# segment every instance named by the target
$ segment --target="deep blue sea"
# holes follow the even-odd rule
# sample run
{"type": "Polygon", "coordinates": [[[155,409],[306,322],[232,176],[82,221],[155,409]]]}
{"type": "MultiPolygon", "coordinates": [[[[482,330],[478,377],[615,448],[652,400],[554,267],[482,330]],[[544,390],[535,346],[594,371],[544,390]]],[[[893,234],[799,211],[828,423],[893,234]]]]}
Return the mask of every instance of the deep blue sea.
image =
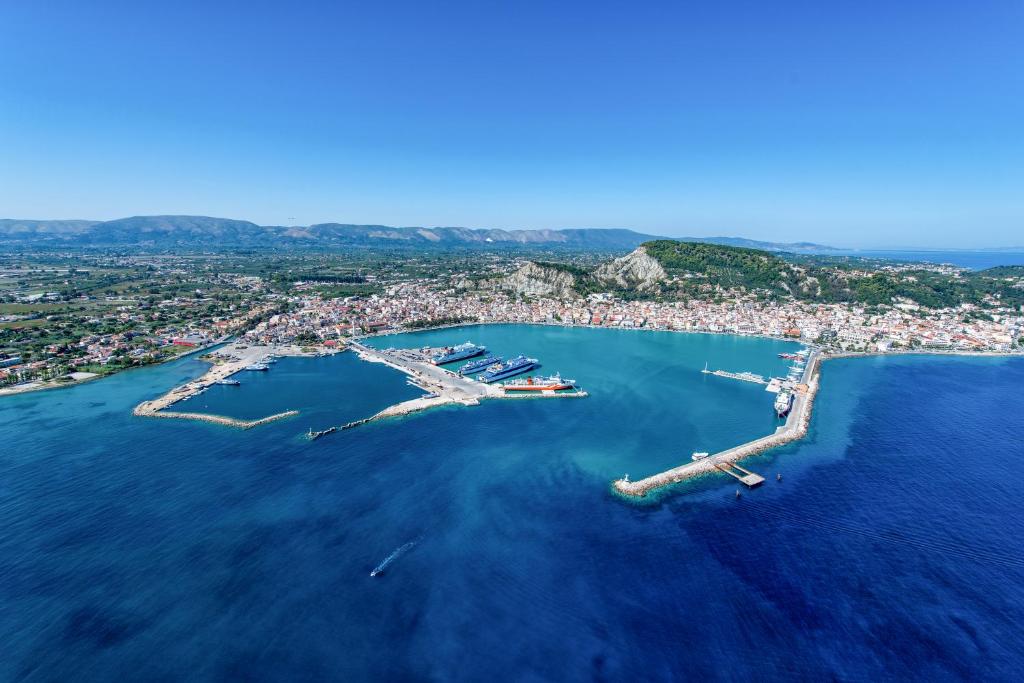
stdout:
{"type": "Polygon", "coordinates": [[[374,340],[382,346],[478,341],[502,353],[525,351],[592,392],[590,399],[491,401],[476,407],[445,408],[306,441],[302,433],[367,415],[419,392],[391,369],[344,354],[331,358],[283,359],[268,373],[242,375],[243,387],[218,387],[186,403],[187,408],[250,417],[295,407],[300,416],[247,431],[191,422],[133,417],[130,407],[206,370],[197,358],[121,374],[76,388],[0,398],[0,680],[455,680],[580,681],[603,680],[1018,680],[1024,663],[1024,427],[1022,359],[905,357],[828,361],[808,438],[746,463],[770,481],[738,499],[725,475],[687,484],[644,505],[619,500],[608,484],[627,470],[634,478],[687,459],[693,450],[714,450],[773,430],[772,397],[759,386],[701,375],[703,366],[777,374],[783,342],[725,336],[492,325],[374,340]],[[369,572],[404,547],[375,579],[369,572]]]}
{"type": "Polygon", "coordinates": [[[948,251],[928,250],[858,250],[854,251],[836,253],[836,255],[845,255],[869,258],[876,258],[900,261],[933,263],[940,264],[950,264],[974,270],[981,270],[998,266],[1024,265],[1024,252],[984,250],[975,251],[967,250],[954,250],[948,251]]]}

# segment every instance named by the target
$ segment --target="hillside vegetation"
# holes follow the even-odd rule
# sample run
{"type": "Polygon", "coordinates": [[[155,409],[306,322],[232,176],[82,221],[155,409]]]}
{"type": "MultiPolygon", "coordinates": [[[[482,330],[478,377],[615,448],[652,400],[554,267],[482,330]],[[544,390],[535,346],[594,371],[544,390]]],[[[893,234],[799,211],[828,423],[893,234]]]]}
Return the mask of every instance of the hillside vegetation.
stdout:
{"type": "Polygon", "coordinates": [[[505,281],[506,287],[522,294],[584,295],[597,292],[609,292],[625,298],[657,298],[672,299],[711,298],[728,293],[755,294],[763,298],[785,298],[824,303],[847,302],[873,306],[910,302],[929,308],[943,308],[966,304],[983,305],[994,302],[1015,306],[1024,305],[1024,267],[1006,267],[973,273],[948,273],[926,268],[854,266],[843,260],[829,266],[826,258],[813,263],[792,263],[772,253],[750,248],[671,240],[656,240],[645,243],[627,255],[604,263],[592,270],[565,264],[546,262],[529,264],[505,281]]]}
{"type": "Polygon", "coordinates": [[[723,287],[744,287],[748,289],[761,289],[776,290],[797,280],[795,268],[775,255],[761,250],[704,243],[657,240],[643,244],[647,254],[657,260],[669,275],[678,276],[694,275],[703,277],[723,287]]]}

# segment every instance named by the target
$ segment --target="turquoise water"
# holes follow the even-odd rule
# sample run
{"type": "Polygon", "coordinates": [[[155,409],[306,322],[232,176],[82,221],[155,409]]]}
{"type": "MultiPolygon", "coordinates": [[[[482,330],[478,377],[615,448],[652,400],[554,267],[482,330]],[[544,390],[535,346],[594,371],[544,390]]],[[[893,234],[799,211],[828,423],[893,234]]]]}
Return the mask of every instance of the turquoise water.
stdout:
{"type": "Polygon", "coordinates": [[[737,500],[734,485],[718,477],[692,484],[654,504],[628,505],[610,494],[607,481],[627,470],[635,476],[773,428],[771,395],[754,385],[700,375],[703,364],[769,374],[781,343],[721,336],[509,326],[416,334],[415,344],[477,340],[502,353],[529,352],[592,392],[591,399],[492,401],[472,408],[448,408],[306,441],[303,432],[360,417],[418,392],[385,366],[358,362],[353,356],[282,360],[269,374],[201,395],[191,407],[248,417],[298,407],[300,416],[247,431],[191,422],[135,418],[130,407],[206,370],[193,358],[72,388],[0,400],[0,640],[0,680],[215,679],[668,680],[680,678],[1014,680],[1024,660],[1024,524],[1021,520],[1024,417],[1019,407],[1024,361],[1007,359],[911,357],[830,361],[808,439],[748,462],[755,471],[785,474],[737,500]],[[396,554],[376,579],[368,573],[396,554]]]}

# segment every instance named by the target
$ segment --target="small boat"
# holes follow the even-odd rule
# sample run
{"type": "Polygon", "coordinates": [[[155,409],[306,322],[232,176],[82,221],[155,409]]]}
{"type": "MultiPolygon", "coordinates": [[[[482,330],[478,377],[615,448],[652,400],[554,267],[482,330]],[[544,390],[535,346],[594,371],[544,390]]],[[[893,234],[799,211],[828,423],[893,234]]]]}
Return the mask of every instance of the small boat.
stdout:
{"type": "Polygon", "coordinates": [[[698,461],[709,457],[709,452],[694,452],[691,456],[692,461],[698,461]]]}

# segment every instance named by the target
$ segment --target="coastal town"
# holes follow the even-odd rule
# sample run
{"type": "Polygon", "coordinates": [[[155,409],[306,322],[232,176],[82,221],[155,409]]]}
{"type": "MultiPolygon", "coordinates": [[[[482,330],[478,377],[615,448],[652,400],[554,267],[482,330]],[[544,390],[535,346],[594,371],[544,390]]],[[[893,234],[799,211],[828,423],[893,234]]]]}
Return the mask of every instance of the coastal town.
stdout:
{"type": "Polygon", "coordinates": [[[683,302],[624,301],[606,293],[575,300],[518,296],[500,291],[479,292],[439,287],[427,280],[393,285],[384,294],[327,301],[317,296],[295,296],[293,312],[276,315],[254,326],[245,336],[263,343],[292,341],[299,336],[314,336],[321,344],[336,345],[348,337],[407,330],[411,321],[427,321],[422,327],[464,323],[524,323],[752,335],[795,339],[846,352],[942,351],[1007,353],[1019,349],[1024,329],[1024,312],[998,308],[978,317],[976,308],[969,305],[950,310],[927,310],[906,301],[876,312],[847,304],[810,304],[803,302],[765,302],[743,296],[717,302],[698,300],[683,302]]]}
{"type": "MultiPolygon", "coordinates": [[[[8,269],[0,274],[0,367],[0,392],[7,393],[68,385],[128,368],[173,359],[233,337],[264,345],[295,345],[340,351],[350,339],[376,334],[472,323],[520,323],[764,336],[797,340],[836,352],[857,353],[931,352],[1012,354],[1024,348],[1024,313],[1021,306],[994,299],[941,308],[927,307],[907,298],[895,298],[884,306],[848,302],[819,302],[769,296],[741,287],[708,287],[702,296],[672,300],[628,296],[620,292],[562,293],[537,292],[511,277],[525,268],[523,260],[480,259],[481,269],[470,274],[460,269],[434,267],[432,273],[412,276],[397,269],[384,278],[373,275],[287,278],[242,272],[224,273],[206,263],[139,257],[101,264],[101,268],[8,269]],[[74,285],[74,277],[96,279],[104,271],[121,273],[119,279],[105,275],[94,289],[74,285]],[[25,273],[33,273],[37,284],[53,290],[14,286],[29,279],[25,273]]],[[[956,278],[956,268],[928,266],[933,271],[956,278]]]]}

